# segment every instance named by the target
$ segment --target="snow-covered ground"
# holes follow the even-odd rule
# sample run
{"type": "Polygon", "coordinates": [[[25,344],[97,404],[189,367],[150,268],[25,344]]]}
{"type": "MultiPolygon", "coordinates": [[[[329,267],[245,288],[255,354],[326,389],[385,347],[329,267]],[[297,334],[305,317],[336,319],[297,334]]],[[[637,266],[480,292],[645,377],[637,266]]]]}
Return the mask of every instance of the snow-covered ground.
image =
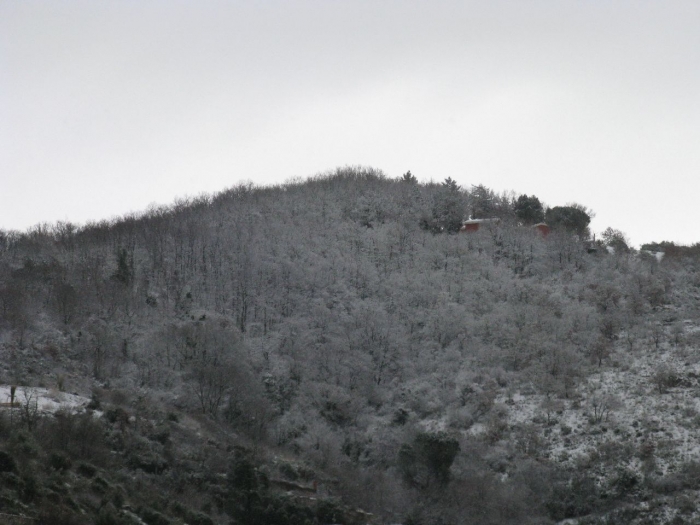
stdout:
{"type": "MultiPolygon", "coordinates": [[[[550,413],[549,424],[543,405],[544,396],[536,394],[501,396],[495,400],[502,407],[507,407],[508,428],[515,429],[527,427],[535,430],[541,440],[536,456],[575,469],[585,468],[602,486],[624,469],[643,479],[649,476],[660,478],[681,471],[687,463],[700,461],[700,349],[692,345],[663,343],[657,350],[653,344],[632,350],[620,348],[609,364],[590,376],[578,389],[579,399],[563,400],[557,411],[550,413]],[[674,387],[660,387],[657,378],[660,368],[675,378],[674,387]],[[593,406],[602,400],[610,403],[610,410],[600,419],[595,418],[593,406]],[[612,456],[606,461],[597,459],[612,456]]],[[[654,518],[659,523],[670,523],[676,514],[667,509],[670,514],[664,517],[656,511],[654,518]]],[[[476,434],[487,431],[486,425],[473,425],[469,433],[476,434]]],[[[700,524],[700,512],[697,510],[686,517],[700,524]]],[[[686,324],[685,334],[697,332],[697,326],[686,324]]],[[[641,511],[648,503],[639,503],[641,511]]],[[[579,520],[566,520],[574,525],[579,520]]]]}
{"type": "MultiPolygon", "coordinates": [[[[49,414],[54,413],[61,409],[73,412],[82,412],[90,401],[90,399],[80,395],[62,392],[52,389],[33,387],[17,386],[14,401],[21,406],[25,406],[36,407],[40,413],[49,414]]],[[[11,400],[11,386],[7,385],[0,385],[0,403],[9,404],[11,400]]],[[[1,407],[0,410],[10,410],[9,406],[1,407]]]]}
{"type": "MultiPolygon", "coordinates": [[[[580,389],[581,399],[564,403],[563,412],[551,416],[555,422],[547,436],[544,454],[554,461],[572,462],[600,451],[601,445],[610,442],[633,445],[636,451],[646,444],[654,448],[657,474],[667,474],[681,463],[700,460],[700,403],[698,385],[700,366],[692,354],[697,353],[689,348],[666,346],[660,349],[647,348],[630,358],[630,353],[625,354],[628,362],[611,369],[604,369],[588,378],[586,385],[580,389]],[[677,386],[660,391],[653,377],[662,366],[682,383],[677,386]],[[595,421],[593,404],[602,400],[611,404],[609,410],[600,421],[595,421]]],[[[511,424],[531,422],[537,416],[544,417],[540,396],[516,396],[509,416],[511,424]]],[[[626,467],[636,470],[638,461],[631,461],[626,467]]]]}
{"type": "MultiPolygon", "coordinates": [[[[626,352],[627,363],[618,363],[615,368],[603,368],[599,373],[593,374],[579,391],[583,394],[578,400],[564,401],[559,413],[549,415],[553,424],[543,426],[546,430],[542,455],[559,463],[572,463],[598,452],[605,443],[628,444],[634,447],[635,453],[627,467],[635,470],[639,467],[638,453],[645,445],[653,448],[657,474],[666,474],[685,462],[700,460],[700,393],[698,386],[700,367],[693,349],[669,346],[658,350],[649,347],[630,357],[626,352]],[[660,391],[654,377],[660,367],[665,367],[682,384],[660,391]],[[610,404],[610,408],[598,422],[594,416],[594,404],[602,401],[610,404]]],[[[510,425],[522,425],[547,418],[542,405],[543,397],[536,395],[514,395],[507,415],[510,425]]]]}

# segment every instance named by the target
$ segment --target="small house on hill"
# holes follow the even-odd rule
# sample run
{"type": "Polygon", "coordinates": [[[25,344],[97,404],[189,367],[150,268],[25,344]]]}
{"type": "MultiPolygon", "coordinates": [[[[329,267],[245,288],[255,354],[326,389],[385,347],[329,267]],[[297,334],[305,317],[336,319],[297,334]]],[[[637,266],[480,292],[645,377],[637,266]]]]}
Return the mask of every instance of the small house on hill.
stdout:
{"type": "Polygon", "coordinates": [[[491,225],[500,223],[500,218],[485,218],[481,219],[471,219],[463,222],[460,232],[475,232],[479,230],[481,226],[487,225],[491,225]]]}
{"type": "Polygon", "coordinates": [[[552,229],[544,222],[533,225],[533,228],[539,232],[543,237],[547,237],[552,229]]]}

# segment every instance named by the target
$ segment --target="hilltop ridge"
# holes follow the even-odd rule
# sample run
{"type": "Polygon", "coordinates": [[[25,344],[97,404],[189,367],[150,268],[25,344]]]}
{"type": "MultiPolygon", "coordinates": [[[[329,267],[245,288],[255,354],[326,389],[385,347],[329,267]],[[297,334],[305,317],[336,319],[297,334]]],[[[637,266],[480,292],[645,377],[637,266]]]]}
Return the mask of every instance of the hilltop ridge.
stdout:
{"type": "Polygon", "coordinates": [[[696,517],[699,419],[697,402],[700,262],[693,250],[671,252],[662,260],[630,249],[622,232],[607,230],[594,251],[587,231],[591,212],[582,205],[545,206],[534,196],[499,195],[483,186],[461,188],[452,180],[421,185],[410,173],[393,180],[372,168],[343,168],[306,180],[261,189],[250,184],[114,220],[77,227],[62,223],[2,235],[0,250],[0,384],[74,392],[90,400],[83,412],[39,417],[25,398],[16,412],[0,409],[0,512],[42,520],[61,515],[64,523],[410,523],[414,524],[503,523],[691,523],[696,517]],[[469,218],[500,218],[471,233],[458,231],[469,218]],[[552,227],[547,236],[531,226],[544,220],[552,227]]]}

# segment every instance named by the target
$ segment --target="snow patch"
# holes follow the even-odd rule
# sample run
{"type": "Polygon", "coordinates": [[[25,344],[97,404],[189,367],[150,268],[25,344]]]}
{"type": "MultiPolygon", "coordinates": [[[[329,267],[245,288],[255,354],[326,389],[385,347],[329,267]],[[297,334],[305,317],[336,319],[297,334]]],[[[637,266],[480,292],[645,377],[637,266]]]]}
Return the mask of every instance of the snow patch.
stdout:
{"type": "MultiPolygon", "coordinates": [[[[36,407],[40,413],[47,414],[52,414],[60,410],[65,410],[71,412],[83,412],[91,399],[79,395],[63,392],[53,389],[34,387],[17,386],[14,396],[14,402],[16,407],[22,407],[28,404],[31,407],[36,407]]],[[[0,385],[0,402],[5,410],[10,410],[11,394],[11,385],[0,385]]]]}

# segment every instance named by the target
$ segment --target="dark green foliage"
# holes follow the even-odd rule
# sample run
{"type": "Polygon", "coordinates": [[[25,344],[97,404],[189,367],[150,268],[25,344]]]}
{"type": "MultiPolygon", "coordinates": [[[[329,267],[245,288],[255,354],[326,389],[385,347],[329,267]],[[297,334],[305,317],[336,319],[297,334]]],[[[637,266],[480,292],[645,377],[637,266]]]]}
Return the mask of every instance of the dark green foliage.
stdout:
{"type": "Polygon", "coordinates": [[[443,188],[449,192],[449,193],[454,194],[459,192],[461,188],[460,187],[455,180],[451,179],[451,177],[447,177],[442,184],[443,188]]]}
{"type": "Polygon", "coordinates": [[[586,235],[588,226],[591,219],[590,215],[578,207],[574,206],[559,206],[547,209],[545,216],[545,221],[554,229],[560,228],[577,234],[582,236],[586,235]]]}
{"type": "Polygon", "coordinates": [[[118,423],[123,425],[127,424],[129,416],[127,412],[123,408],[119,407],[114,407],[109,409],[105,413],[105,418],[111,423],[118,423]]]}
{"type": "Polygon", "coordinates": [[[124,285],[130,284],[133,278],[133,257],[130,257],[125,247],[117,250],[117,268],[112,277],[112,279],[124,285]]]}
{"type": "Polygon", "coordinates": [[[265,502],[267,498],[267,492],[269,485],[267,477],[263,472],[259,471],[253,460],[251,452],[241,447],[235,447],[227,476],[229,492],[229,499],[227,503],[227,512],[235,519],[243,523],[257,524],[262,522],[265,511],[265,502]]]}
{"type": "Polygon", "coordinates": [[[90,413],[76,414],[60,411],[51,419],[43,419],[39,428],[39,435],[44,445],[53,449],[58,456],[62,455],[68,458],[73,457],[88,461],[99,463],[106,453],[106,447],[104,441],[104,426],[103,421],[95,418],[90,413]]]}
{"type": "Polygon", "coordinates": [[[97,472],[97,468],[89,463],[80,463],[76,468],[76,472],[82,476],[87,477],[85,478],[90,478],[94,477],[97,472]]]}
{"type": "Polygon", "coordinates": [[[64,282],[59,282],[54,287],[54,299],[63,324],[68,325],[72,320],[75,314],[78,304],[78,295],[76,290],[70,283],[64,282]]]}
{"type": "Polygon", "coordinates": [[[344,426],[348,424],[350,420],[348,413],[347,407],[340,403],[332,400],[326,400],[323,404],[320,410],[321,415],[331,424],[339,426],[344,426]]]}
{"type": "Polygon", "coordinates": [[[130,456],[128,464],[132,469],[139,469],[150,474],[161,474],[170,467],[166,459],[155,452],[151,451],[143,451],[141,452],[133,452],[130,456]]]}
{"type": "Polygon", "coordinates": [[[214,521],[207,515],[201,512],[195,511],[177,502],[172,507],[174,513],[185,521],[188,525],[214,525],[214,521]]]}
{"type": "Polygon", "coordinates": [[[196,512],[192,511],[192,512],[188,513],[186,517],[188,524],[193,525],[214,525],[214,521],[210,517],[205,514],[200,512],[196,512]]]}
{"type": "Polygon", "coordinates": [[[32,503],[36,499],[40,492],[40,487],[36,476],[30,472],[26,472],[21,477],[19,492],[24,503],[32,503]]]}
{"type": "Polygon", "coordinates": [[[123,518],[119,516],[118,512],[113,505],[109,504],[100,509],[95,521],[95,525],[127,525],[128,522],[123,518]]]}
{"type": "Polygon", "coordinates": [[[142,520],[148,525],[170,525],[172,521],[159,512],[147,507],[142,509],[138,513],[142,520]]]}
{"type": "Polygon", "coordinates": [[[331,499],[323,499],[318,502],[316,509],[316,516],[321,523],[339,523],[343,518],[344,510],[338,502],[331,499]]]}
{"type": "Polygon", "coordinates": [[[601,233],[601,238],[605,245],[614,249],[616,254],[627,253],[630,251],[629,240],[622,231],[609,227],[601,233]]]}
{"type": "Polygon", "coordinates": [[[661,241],[663,242],[658,242],[643,244],[640,249],[655,252],[661,252],[665,253],[665,256],[672,258],[676,257],[699,258],[700,256],[700,243],[696,243],[690,246],[677,244],[671,241],[661,241]]]}
{"type": "Polygon", "coordinates": [[[637,474],[627,469],[619,469],[613,480],[612,479],[611,487],[616,497],[623,497],[629,494],[636,489],[639,485],[640,480],[637,474]]]}
{"type": "Polygon", "coordinates": [[[531,225],[544,221],[545,215],[542,204],[536,196],[528,196],[524,194],[519,196],[514,205],[514,210],[516,215],[524,224],[531,225]]]}
{"type": "Polygon", "coordinates": [[[399,180],[405,183],[413,184],[417,184],[417,180],[415,176],[411,174],[410,170],[403,174],[402,176],[399,180]]]}
{"type": "MultiPolygon", "coordinates": [[[[306,506],[291,498],[269,494],[265,502],[266,506],[261,511],[258,516],[253,518],[254,521],[240,521],[243,523],[254,525],[265,525],[275,523],[294,525],[307,525],[319,523],[315,515],[313,508],[306,506]]],[[[332,523],[330,522],[319,522],[322,523],[332,523]]]]}
{"type": "Polygon", "coordinates": [[[398,451],[397,464],[400,471],[405,482],[412,484],[418,484],[419,460],[416,452],[414,448],[411,444],[403,443],[398,451]]]}
{"type": "Polygon", "coordinates": [[[58,452],[53,452],[49,457],[49,464],[52,469],[59,471],[65,471],[70,469],[72,465],[72,462],[69,456],[64,453],[58,452]]]}
{"type": "Polygon", "coordinates": [[[460,448],[458,442],[453,438],[444,433],[422,433],[417,436],[414,443],[418,454],[422,459],[436,478],[440,483],[446,483],[449,479],[449,470],[460,448]]]}
{"type": "Polygon", "coordinates": [[[87,525],[92,523],[87,518],[76,511],[58,503],[42,503],[39,509],[37,522],[41,525],[87,525]]]}
{"type": "Polygon", "coordinates": [[[92,489],[99,494],[106,494],[110,488],[110,483],[101,476],[95,476],[90,485],[92,489]]]}
{"type": "Polygon", "coordinates": [[[237,524],[256,525],[265,525],[275,523],[293,525],[306,525],[328,523],[343,523],[354,524],[355,520],[350,515],[347,508],[335,499],[320,499],[314,504],[304,503],[303,500],[278,495],[272,491],[267,477],[260,469],[251,452],[245,448],[236,446],[233,452],[227,477],[228,491],[225,510],[237,524]]]}
{"type": "Polygon", "coordinates": [[[278,468],[280,473],[284,477],[289,480],[295,481],[299,478],[299,474],[296,468],[290,463],[285,462],[280,464],[278,468]]]}
{"type": "Polygon", "coordinates": [[[148,437],[151,439],[164,445],[167,444],[170,438],[170,431],[166,428],[158,428],[148,437]]]}
{"type": "Polygon", "coordinates": [[[433,233],[456,233],[461,229],[466,213],[466,198],[455,181],[448,177],[442,184],[436,193],[435,198],[430,215],[423,215],[420,220],[420,227],[433,233]]]}
{"type": "Polygon", "coordinates": [[[100,410],[101,408],[101,401],[98,394],[94,392],[93,393],[90,400],[90,401],[86,407],[87,409],[92,410],[100,410]]]}
{"type": "Polygon", "coordinates": [[[546,504],[549,514],[552,519],[559,520],[587,515],[595,509],[598,504],[598,490],[595,483],[595,480],[583,474],[576,474],[569,480],[559,482],[554,484],[550,497],[546,504]]]}
{"type": "Polygon", "coordinates": [[[5,472],[16,472],[17,467],[16,463],[13,457],[8,453],[6,451],[0,450],[0,473],[5,472]]]}
{"type": "Polygon", "coordinates": [[[398,456],[398,466],[405,480],[410,484],[425,488],[436,482],[442,486],[450,480],[450,468],[460,448],[457,440],[442,432],[437,433],[421,433],[416,436],[411,444],[403,444],[400,448],[398,456]]]}
{"type": "Polygon", "coordinates": [[[33,435],[23,430],[13,433],[9,442],[9,447],[12,451],[15,459],[20,460],[18,459],[26,460],[31,458],[35,458],[39,455],[40,450],[36,440],[33,435]]]}
{"type": "Polygon", "coordinates": [[[700,463],[693,461],[684,464],[678,472],[672,473],[662,477],[655,478],[651,478],[648,482],[652,489],[656,492],[662,494],[670,494],[684,490],[690,490],[695,491],[700,490],[700,463]]]}
{"type": "Polygon", "coordinates": [[[393,424],[399,426],[405,425],[410,416],[409,412],[402,408],[400,408],[395,411],[392,421],[393,424]]]}

